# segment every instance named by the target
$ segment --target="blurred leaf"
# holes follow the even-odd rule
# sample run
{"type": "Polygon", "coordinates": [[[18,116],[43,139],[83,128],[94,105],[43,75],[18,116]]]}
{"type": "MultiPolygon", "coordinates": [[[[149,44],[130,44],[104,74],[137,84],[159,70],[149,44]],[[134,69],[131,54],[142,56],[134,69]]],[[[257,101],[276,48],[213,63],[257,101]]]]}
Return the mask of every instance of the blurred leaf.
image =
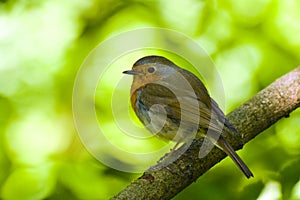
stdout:
{"type": "Polygon", "coordinates": [[[256,199],[257,199],[259,195],[264,187],[264,183],[260,180],[256,181],[256,182],[246,186],[247,187],[244,187],[242,192],[240,192],[237,199],[251,200],[256,199]]]}
{"type": "Polygon", "coordinates": [[[279,180],[282,186],[282,189],[283,199],[289,199],[291,195],[291,193],[294,187],[299,180],[300,178],[300,167],[299,169],[300,163],[300,159],[299,159],[292,161],[288,162],[282,170],[281,169],[280,175],[281,175],[279,180]]]}
{"type": "Polygon", "coordinates": [[[40,167],[28,168],[19,168],[14,170],[10,175],[3,186],[2,191],[2,195],[1,195],[3,199],[20,199],[24,200],[28,199],[43,199],[49,195],[50,195],[54,188],[55,178],[54,174],[51,171],[51,166],[47,166],[47,164],[45,164],[40,167]]]}
{"type": "Polygon", "coordinates": [[[0,185],[2,185],[2,184],[9,174],[9,170],[10,166],[9,156],[6,154],[5,143],[3,142],[4,140],[4,134],[3,134],[6,129],[6,126],[13,120],[13,116],[15,111],[13,105],[8,98],[7,98],[0,96],[0,110],[1,108],[0,117],[0,169],[1,167],[0,176],[0,185]]]}

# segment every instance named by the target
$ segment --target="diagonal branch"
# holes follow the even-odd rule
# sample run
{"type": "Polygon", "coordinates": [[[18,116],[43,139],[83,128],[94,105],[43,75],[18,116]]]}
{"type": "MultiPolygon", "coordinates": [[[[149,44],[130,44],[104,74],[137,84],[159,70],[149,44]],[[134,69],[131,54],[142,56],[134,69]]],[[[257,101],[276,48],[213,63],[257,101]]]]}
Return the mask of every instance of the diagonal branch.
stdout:
{"type": "MultiPolygon", "coordinates": [[[[283,117],[288,117],[291,112],[300,106],[300,66],[280,78],[246,102],[227,116],[228,120],[236,127],[243,136],[243,142],[236,136],[225,139],[237,150],[242,148],[243,144],[249,141],[283,117]]],[[[226,156],[221,150],[214,148],[206,157],[199,159],[198,156],[199,150],[202,144],[202,138],[194,141],[186,152],[178,159],[166,168],[162,168],[158,170],[150,172],[146,172],[140,177],[111,199],[170,199],[186,187],[195,181],[199,177],[226,156]]]]}

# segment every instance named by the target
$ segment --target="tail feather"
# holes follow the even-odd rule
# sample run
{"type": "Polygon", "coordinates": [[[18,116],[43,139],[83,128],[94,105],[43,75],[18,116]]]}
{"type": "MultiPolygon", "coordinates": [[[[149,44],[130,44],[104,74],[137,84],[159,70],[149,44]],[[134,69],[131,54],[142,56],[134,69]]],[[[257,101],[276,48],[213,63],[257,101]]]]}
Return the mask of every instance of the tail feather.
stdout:
{"type": "Polygon", "coordinates": [[[229,129],[235,134],[238,134],[238,132],[235,128],[230,122],[229,124],[229,122],[225,117],[224,125],[229,129]]]}
{"type": "Polygon", "coordinates": [[[218,144],[221,148],[235,163],[241,170],[245,175],[247,178],[254,177],[252,173],[245,163],[242,160],[235,151],[225,139],[223,136],[221,136],[218,141],[218,144]]]}

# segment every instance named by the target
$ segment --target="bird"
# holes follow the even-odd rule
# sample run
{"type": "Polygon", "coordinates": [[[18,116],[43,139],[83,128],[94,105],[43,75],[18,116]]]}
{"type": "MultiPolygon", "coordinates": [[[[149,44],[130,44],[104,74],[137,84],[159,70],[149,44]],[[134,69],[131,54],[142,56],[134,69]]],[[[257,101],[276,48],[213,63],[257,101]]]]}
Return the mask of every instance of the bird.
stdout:
{"type": "Polygon", "coordinates": [[[131,105],[135,113],[144,126],[153,134],[167,141],[174,140],[178,144],[194,138],[203,137],[207,137],[215,145],[226,153],[240,169],[247,178],[254,177],[251,171],[226,140],[224,135],[239,134],[232,124],[226,119],[225,115],[218,105],[210,96],[205,86],[198,77],[189,71],[178,66],[167,58],[156,55],[148,55],[137,60],[133,65],[131,70],[122,71],[125,74],[132,75],[133,79],[130,90],[130,99],[131,105]]]}

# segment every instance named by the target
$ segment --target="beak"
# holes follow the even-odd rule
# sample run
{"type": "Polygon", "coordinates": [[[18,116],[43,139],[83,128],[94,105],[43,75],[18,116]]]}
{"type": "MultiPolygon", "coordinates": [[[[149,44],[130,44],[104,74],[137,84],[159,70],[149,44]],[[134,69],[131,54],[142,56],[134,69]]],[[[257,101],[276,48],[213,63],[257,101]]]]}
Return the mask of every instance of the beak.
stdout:
{"type": "Polygon", "coordinates": [[[139,72],[132,70],[127,70],[122,72],[125,74],[132,75],[138,75],[139,73],[139,72]]]}

